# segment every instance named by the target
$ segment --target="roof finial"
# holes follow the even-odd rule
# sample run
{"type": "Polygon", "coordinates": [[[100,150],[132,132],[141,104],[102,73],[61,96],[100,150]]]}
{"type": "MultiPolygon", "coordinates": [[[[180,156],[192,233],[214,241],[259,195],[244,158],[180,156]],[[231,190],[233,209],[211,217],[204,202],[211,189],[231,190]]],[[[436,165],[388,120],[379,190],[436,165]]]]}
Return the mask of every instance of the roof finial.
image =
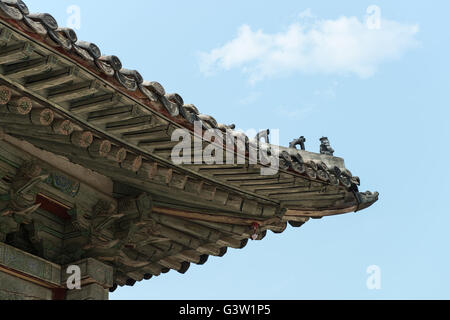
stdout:
{"type": "Polygon", "coordinates": [[[296,148],[296,146],[300,145],[301,149],[301,150],[305,150],[305,146],[306,138],[303,136],[301,136],[301,137],[292,141],[289,145],[290,148],[296,148]]]}
{"type": "Polygon", "coordinates": [[[330,143],[329,139],[327,137],[323,137],[319,140],[321,141],[320,152],[322,154],[333,156],[335,151],[331,146],[330,143]]]}

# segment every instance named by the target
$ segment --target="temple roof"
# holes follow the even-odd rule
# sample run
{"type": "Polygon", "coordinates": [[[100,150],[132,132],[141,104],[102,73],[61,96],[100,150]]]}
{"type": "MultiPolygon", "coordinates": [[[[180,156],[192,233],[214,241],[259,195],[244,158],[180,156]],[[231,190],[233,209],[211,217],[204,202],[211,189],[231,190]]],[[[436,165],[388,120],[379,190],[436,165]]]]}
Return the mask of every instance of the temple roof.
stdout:
{"type": "MultiPolygon", "coordinates": [[[[146,81],[137,70],[125,69],[117,56],[104,54],[94,43],[79,40],[74,30],[58,27],[58,23],[51,15],[44,13],[30,13],[21,0],[1,0],[0,5],[0,83],[0,98],[6,101],[8,117],[2,116],[0,126],[12,141],[18,139],[44,150],[63,157],[73,163],[92,170],[112,181],[114,187],[110,195],[116,203],[114,213],[128,211],[121,207],[121,197],[145,193],[134,200],[137,204],[151,202],[152,213],[147,226],[147,236],[136,236],[133,241],[134,247],[129,245],[130,236],[125,237],[116,256],[107,261],[121,267],[115,282],[122,285],[163,273],[170,268],[185,273],[190,262],[203,264],[209,255],[222,256],[228,247],[243,248],[251,236],[258,240],[263,239],[266,231],[282,232],[288,223],[296,227],[303,225],[308,219],[359,211],[370,206],[378,200],[378,193],[359,192],[360,180],[345,167],[344,159],[336,157],[326,138],[322,139],[321,154],[297,149],[297,145],[302,145],[302,137],[296,140],[288,147],[276,146],[269,143],[269,132],[263,133],[264,143],[258,137],[250,138],[235,130],[235,126],[219,124],[211,115],[204,115],[192,104],[185,104],[179,93],[168,94],[162,85],[155,81],[146,81]],[[203,139],[203,132],[211,129],[243,139],[249,149],[264,150],[279,160],[279,170],[268,176],[261,175],[261,169],[268,165],[249,162],[249,151],[243,155],[244,161],[231,164],[174,164],[171,160],[171,150],[176,144],[170,137],[176,129],[185,128],[193,137],[198,136],[194,129],[194,123],[201,123],[202,146],[207,147],[218,143],[203,139]],[[29,99],[30,110],[10,109],[10,101],[14,96],[29,99]]],[[[234,141],[232,146],[219,145],[224,150],[239,156],[234,141]]],[[[117,247],[117,242],[106,249],[104,244],[86,254],[117,247]]],[[[120,222],[129,226],[135,222],[131,217],[120,222]]],[[[142,214],[138,207],[134,213],[142,214]]],[[[118,240],[115,234],[110,240],[118,240]]]]}

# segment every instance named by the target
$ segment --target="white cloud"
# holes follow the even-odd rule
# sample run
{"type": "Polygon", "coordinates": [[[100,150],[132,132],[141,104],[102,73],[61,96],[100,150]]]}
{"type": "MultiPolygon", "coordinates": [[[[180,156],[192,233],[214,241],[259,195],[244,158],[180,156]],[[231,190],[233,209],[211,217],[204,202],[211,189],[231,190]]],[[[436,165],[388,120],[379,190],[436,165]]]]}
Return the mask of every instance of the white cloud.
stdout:
{"type": "Polygon", "coordinates": [[[224,45],[207,52],[200,53],[200,63],[201,71],[206,75],[210,75],[220,70],[239,69],[248,75],[250,82],[255,82],[267,78],[277,76],[283,76],[294,73],[321,74],[353,74],[363,78],[372,76],[382,62],[400,58],[408,49],[417,46],[418,42],[415,37],[419,30],[418,26],[382,19],[379,29],[368,28],[366,22],[355,17],[341,17],[334,20],[316,19],[309,10],[302,12],[302,17],[308,17],[314,21],[307,23],[302,21],[293,23],[283,32],[275,33],[266,33],[262,30],[253,30],[249,25],[242,25],[239,29],[236,37],[224,45]]]}

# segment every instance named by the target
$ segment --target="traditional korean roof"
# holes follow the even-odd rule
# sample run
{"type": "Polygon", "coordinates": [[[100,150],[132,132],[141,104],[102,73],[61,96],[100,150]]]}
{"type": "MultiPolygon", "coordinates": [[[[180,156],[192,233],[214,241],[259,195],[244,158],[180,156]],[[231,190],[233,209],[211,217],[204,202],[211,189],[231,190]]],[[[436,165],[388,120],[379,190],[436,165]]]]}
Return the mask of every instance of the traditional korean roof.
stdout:
{"type": "MultiPolygon", "coordinates": [[[[58,260],[57,255],[47,254],[46,258],[59,263],[69,263],[73,257],[94,257],[115,266],[115,285],[131,285],[138,281],[160,275],[172,269],[185,273],[191,263],[204,264],[209,255],[223,256],[229,247],[242,249],[251,237],[260,241],[268,230],[281,233],[288,224],[298,228],[310,219],[364,210],[378,200],[378,193],[359,192],[360,180],[347,169],[342,158],[335,157],[327,139],[322,140],[321,154],[296,149],[305,139],[297,139],[288,147],[271,146],[266,135],[264,144],[245,137],[249,148],[269,148],[273,156],[279,157],[280,170],[270,176],[261,175],[262,164],[251,164],[247,153],[243,163],[223,164],[175,164],[170,160],[171,150],[177,144],[170,139],[175,129],[184,128],[194,137],[194,122],[200,122],[203,130],[213,129],[236,136],[243,136],[230,125],[219,124],[211,115],[204,115],[192,104],[185,104],[179,93],[167,94],[163,86],[155,81],[145,81],[138,71],[125,68],[117,56],[104,54],[96,44],[79,40],[74,30],[59,27],[57,21],[48,13],[29,13],[27,6],[20,0],[0,0],[0,127],[9,138],[3,138],[10,143],[26,142],[37,148],[63,157],[72,163],[89,169],[111,180],[114,185],[107,202],[104,198],[87,212],[80,212],[76,197],[66,203],[71,215],[71,232],[84,234],[73,241],[66,239],[59,251],[65,253],[66,261],[58,260]],[[78,249],[80,237],[85,240],[83,250],[78,249]]],[[[236,153],[234,144],[232,149],[222,146],[226,150],[236,153]]],[[[203,140],[204,147],[215,143],[203,140]]]]}

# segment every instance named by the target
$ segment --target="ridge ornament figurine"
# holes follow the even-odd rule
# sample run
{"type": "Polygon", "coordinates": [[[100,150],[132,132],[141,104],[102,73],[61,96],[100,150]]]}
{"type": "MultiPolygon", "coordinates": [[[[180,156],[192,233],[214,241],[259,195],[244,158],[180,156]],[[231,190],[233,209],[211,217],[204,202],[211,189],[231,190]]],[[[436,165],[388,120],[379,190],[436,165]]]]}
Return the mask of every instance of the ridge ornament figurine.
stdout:
{"type": "Polygon", "coordinates": [[[333,156],[335,151],[331,146],[328,138],[327,137],[323,137],[319,140],[321,141],[320,152],[322,154],[333,156]]]}

